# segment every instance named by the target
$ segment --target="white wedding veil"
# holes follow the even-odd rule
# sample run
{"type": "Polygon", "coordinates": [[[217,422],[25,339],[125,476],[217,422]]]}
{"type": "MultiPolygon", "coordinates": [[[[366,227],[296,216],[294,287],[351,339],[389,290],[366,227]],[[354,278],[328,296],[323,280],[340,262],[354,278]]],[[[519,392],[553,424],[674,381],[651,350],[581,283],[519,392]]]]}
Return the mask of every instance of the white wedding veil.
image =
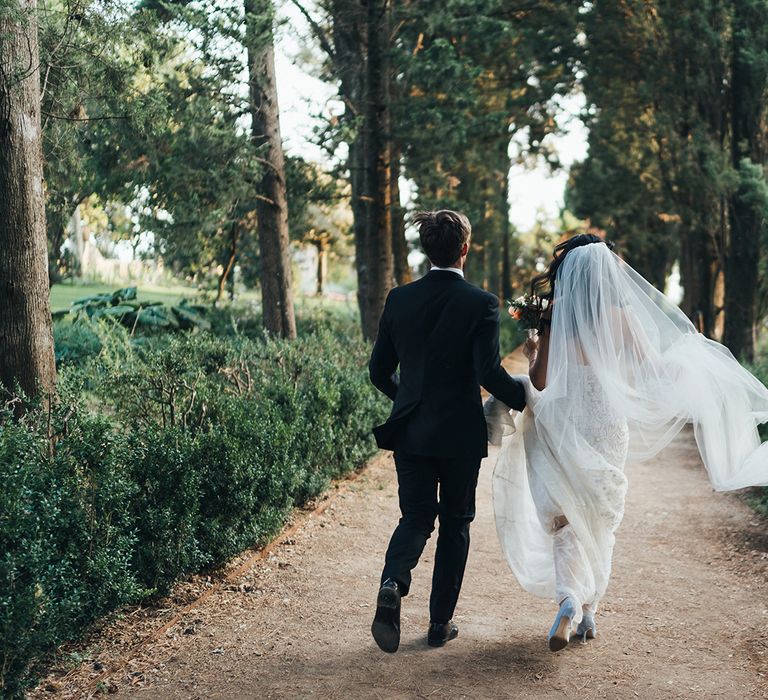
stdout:
{"type": "Polygon", "coordinates": [[[494,475],[494,504],[501,545],[520,583],[530,592],[552,598],[555,590],[551,532],[542,516],[540,490],[568,520],[588,561],[591,590],[602,596],[609,576],[615,528],[621,522],[626,481],[623,472],[624,461],[648,460],[666,446],[688,422],[692,424],[702,460],[714,489],[729,490],[768,483],[768,443],[761,446],[757,426],[768,420],[768,390],[721,345],[700,335],[682,311],[600,241],[569,249],[555,276],[546,386],[540,393],[526,379],[528,408],[517,420],[517,433],[505,439],[494,475]]]}
{"type": "Polygon", "coordinates": [[[595,374],[601,391],[616,414],[625,418],[629,429],[629,461],[648,459],[665,447],[686,423],[692,423],[699,451],[713,487],[721,491],[768,484],[768,445],[761,447],[757,426],[768,420],[768,389],[732,357],[724,346],[701,335],[681,310],[602,243],[593,243],[569,250],[557,273],[555,283],[546,388],[537,401],[535,421],[562,445],[578,404],[569,400],[568,389],[575,384],[581,367],[587,364],[595,374]]]}

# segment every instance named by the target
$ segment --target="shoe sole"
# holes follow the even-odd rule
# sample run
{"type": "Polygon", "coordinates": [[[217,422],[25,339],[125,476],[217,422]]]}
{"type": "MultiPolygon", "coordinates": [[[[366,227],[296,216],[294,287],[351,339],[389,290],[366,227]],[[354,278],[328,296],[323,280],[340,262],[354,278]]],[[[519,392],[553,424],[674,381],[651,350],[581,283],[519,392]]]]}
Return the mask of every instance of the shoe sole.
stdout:
{"type": "Polygon", "coordinates": [[[447,642],[457,638],[458,634],[458,630],[452,634],[447,638],[443,640],[431,640],[428,638],[427,642],[430,647],[434,647],[436,648],[444,646],[447,642]]]}
{"type": "Polygon", "coordinates": [[[549,647],[550,651],[556,652],[561,650],[568,646],[570,635],[571,619],[565,616],[563,616],[560,620],[555,632],[549,639],[549,647]]]}
{"type": "Polygon", "coordinates": [[[372,636],[381,650],[387,653],[395,653],[399,646],[400,637],[399,618],[398,612],[400,599],[399,595],[393,589],[385,588],[380,591],[377,600],[377,608],[374,620],[371,627],[372,636]]]}

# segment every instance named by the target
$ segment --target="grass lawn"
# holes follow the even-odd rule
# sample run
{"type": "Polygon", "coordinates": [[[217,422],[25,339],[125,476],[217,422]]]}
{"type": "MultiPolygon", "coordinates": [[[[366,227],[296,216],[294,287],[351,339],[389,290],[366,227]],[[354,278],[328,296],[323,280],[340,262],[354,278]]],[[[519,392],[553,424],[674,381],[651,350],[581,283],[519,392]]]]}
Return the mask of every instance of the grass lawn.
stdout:
{"type": "MultiPolygon", "coordinates": [[[[133,286],[129,283],[108,285],[96,283],[66,283],[52,285],[50,297],[52,311],[66,310],[77,299],[98,294],[111,293],[122,287],[133,286]]],[[[295,301],[297,312],[319,310],[327,310],[333,313],[357,313],[357,305],[353,295],[344,299],[342,294],[321,298],[296,294],[295,301]]],[[[136,284],[139,301],[157,301],[169,304],[177,304],[181,298],[199,299],[200,294],[197,289],[180,285],[157,286],[136,284]]],[[[235,305],[260,304],[261,295],[256,289],[238,293],[235,305]]],[[[211,302],[213,298],[210,294],[207,302],[211,302]]]]}
{"type": "MultiPolygon", "coordinates": [[[[50,297],[52,311],[65,310],[76,300],[88,296],[105,293],[112,293],[118,289],[121,285],[112,285],[81,283],[64,283],[52,285],[50,297]]],[[[196,290],[181,285],[164,287],[149,285],[138,285],[138,299],[142,301],[157,301],[170,304],[174,304],[184,297],[193,298],[196,294],[196,290]]],[[[128,283],[121,286],[132,286],[128,283]]]]}

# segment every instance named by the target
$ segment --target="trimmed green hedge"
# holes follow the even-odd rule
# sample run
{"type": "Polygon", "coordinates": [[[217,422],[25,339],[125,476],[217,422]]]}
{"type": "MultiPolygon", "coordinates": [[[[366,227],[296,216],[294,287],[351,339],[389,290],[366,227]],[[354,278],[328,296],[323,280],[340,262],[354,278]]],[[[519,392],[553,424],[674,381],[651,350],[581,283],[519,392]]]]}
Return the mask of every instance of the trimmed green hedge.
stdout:
{"type": "Polygon", "coordinates": [[[30,664],[45,651],[76,634],[98,616],[123,603],[138,598],[141,590],[131,570],[131,558],[136,542],[131,506],[137,487],[131,482],[126,462],[126,441],[102,418],[57,409],[53,417],[53,428],[67,432],[56,444],[54,456],[50,456],[45,421],[40,413],[30,413],[23,424],[14,423],[7,412],[0,414],[3,425],[0,431],[0,596],[0,623],[2,643],[0,650],[0,695],[7,698],[19,695],[30,676],[30,664]]]}
{"type": "Polygon", "coordinates": [[[0,410],[0,628],[0,696],[20,696],[49,652],[64,641],[75,638],[93,621],[118,606],[164,592],[183,575],[221,564],[244,548],[265,542],[279,530],[291,508],[324,491],[330,480],[360,465],[374,450],[370,427],[385,418],[387,407],[367,382],[367,346],[355,336],[318,324],[295,343],[236,335],[222,338],[205,333],[160,338],[149,344],[133,343],[124,335],[113,337],[101,327],[60,328],[57,338],[83,339],[86,347],[61,348],[60,401],[50,416],[33,406],[22,422],[14,422],[7,409],[0,410]],[[49,421],[55,438],[48,440],[49,421]]]}

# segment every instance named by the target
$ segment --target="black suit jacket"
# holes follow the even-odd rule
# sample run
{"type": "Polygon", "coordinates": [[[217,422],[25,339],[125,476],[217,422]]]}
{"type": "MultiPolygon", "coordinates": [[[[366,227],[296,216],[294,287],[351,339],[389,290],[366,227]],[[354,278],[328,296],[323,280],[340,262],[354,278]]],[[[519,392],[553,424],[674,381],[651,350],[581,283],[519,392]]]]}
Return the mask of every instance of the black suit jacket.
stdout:
{"type": "Polygon", "coordinates": [[[373,429],[378,444],[382,449],[402,450],[411,454],[442,458],[480,458],[487,455],[487,428],[482,408],[480,385],[511,407],[521,411],[525,404],[525,392],[522,384],[508,375],[500,365],[499,350],[499,314],[497,297],[468,283],[459,274],[449,271],[433,270],[420,280],[392,290],[387,298],[369,365],[370,378],[374,385],[395,402],[387,423],[373,429]]]}

